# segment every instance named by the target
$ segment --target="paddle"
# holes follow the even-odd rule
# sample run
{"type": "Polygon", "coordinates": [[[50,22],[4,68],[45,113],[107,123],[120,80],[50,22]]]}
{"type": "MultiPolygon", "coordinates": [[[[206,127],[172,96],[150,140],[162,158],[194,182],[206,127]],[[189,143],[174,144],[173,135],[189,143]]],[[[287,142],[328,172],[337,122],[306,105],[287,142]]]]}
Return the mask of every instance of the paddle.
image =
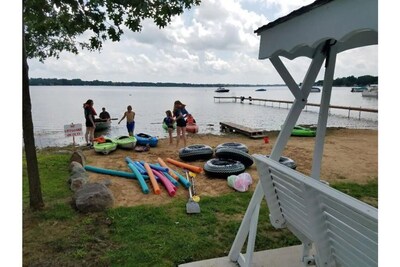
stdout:
{"type": "Polygon", "coordinates": [[[118,120],[118,118],[110,118],[110,120],[118,120]]]}

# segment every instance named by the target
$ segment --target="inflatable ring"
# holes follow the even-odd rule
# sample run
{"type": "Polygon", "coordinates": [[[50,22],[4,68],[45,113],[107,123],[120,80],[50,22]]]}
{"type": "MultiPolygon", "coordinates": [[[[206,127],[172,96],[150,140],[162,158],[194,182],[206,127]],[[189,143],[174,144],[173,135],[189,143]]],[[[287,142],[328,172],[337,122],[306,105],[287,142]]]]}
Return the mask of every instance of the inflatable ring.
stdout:
{"type": "Polygon", "coordinates": [[[191,145],[183,148],[179,150],[179,157],[184,161],[193,161],[201,159],[210,159],[213,155],[213,149],[209,146],[201,144],[194,144],[196,145],[191,145]]]}
{"type": "Polygon", "coordinates": [[[240,162],[235,160],[214,158],[207,161],[204,166],[204,170],[207,175],[211,177],[217,177],[226,179],[228,176],[233,175],[237,175],[241,173],[245,170],[245,166],[240,162]]]}
{"type": "MultiPolygon", "coordinates": [[[[168,127],[166,123],[164,121],[162,124],[162,128],[166,131],[168,131],[168,127]]],[[[176,128],[176,122],[174,122],[173,125],[173,130],[177,129],[176,128]]]]}
{"type": "MultiPolygon", "coordinates": [[[[290,168],[295,169],[296,169],[297,165],[294,160],[291,159],[287,157],[281,156],[279,160],[279,164],[280,163],[290,168]]],[[[266,157],[270,157],[270,155],[266,155],[266,157]]]]}
{"type": "Polygon", "coordinates": [[[230,159],[234,160],[239,161],[247,168],[251,166],[254,162],[252,157],[247,153],[238,149],[230,148],[219,148],[215,153],[216,157],[226,159],[230,159]]]}
{"type": "Polygon", "coordinates": [[[223,143],[218,145],[215,149],[215,151],[216,151],[221,148],[230,148],[240,150],[246,153],[250,152],[249,151],[247,146],[241,143],[231,142],[227,142],[229,143],[223,143]]]}

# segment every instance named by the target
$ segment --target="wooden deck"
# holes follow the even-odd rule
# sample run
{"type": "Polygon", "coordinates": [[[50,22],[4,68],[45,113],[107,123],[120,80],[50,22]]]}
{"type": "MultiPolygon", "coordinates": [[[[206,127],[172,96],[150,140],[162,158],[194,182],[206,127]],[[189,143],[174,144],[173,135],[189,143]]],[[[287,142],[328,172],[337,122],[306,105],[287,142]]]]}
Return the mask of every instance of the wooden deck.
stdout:
{"type": "Polygon", "coordinates": [[[250,128],[245,126],[230,122],[220,122],[220,129],[221,131],[230,132],[235,132],[243,134],[251,138],[261,138],[267,136],[267,132],[265,130],[259,129],[250,128]]]}

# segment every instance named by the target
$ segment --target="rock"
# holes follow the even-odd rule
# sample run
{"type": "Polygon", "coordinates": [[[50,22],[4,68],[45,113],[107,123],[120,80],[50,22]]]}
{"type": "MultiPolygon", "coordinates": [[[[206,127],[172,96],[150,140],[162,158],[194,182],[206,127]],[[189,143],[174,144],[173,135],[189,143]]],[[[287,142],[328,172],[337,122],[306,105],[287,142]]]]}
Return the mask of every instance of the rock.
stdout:
{"type": "Polygon", "coordinates": [[[76,152],[75,150],[71,156],[70,161],[71,162],[75,161],[80,163],[83,166],[85,166],[86,161],[86,157],[85,156],[81,150],[77,150],[76,152]]]}
{"type": "Polygon", "coordinates": [[[70,173],[82,173],[86,172],[85,168],[78,162],[74,161],[70,163],[69,168],[70,173]]]}
{"type": "Polygon", "coordinates": [[[107,208],[112,207],[114,202],[114,198],[111,190],[107,188],[104,184],[96,183],[88,183],[81,186],[75,193],[74,200],[76,208],[80,211],[85,213],[90,212],[94,212],[103,211],[107,208]]]}
{"type": "Polygon", "coordinates": [[[85,180],[89,180],[89,176],[87,172],[76,172],[72,173],[69,177],[68,182],[69,183],[73,182],[71,181],[78,178],[84,178],[85,180]]]}
{"type": "Polygon", "coordinates": [[[76,178],[71,180],[70,184],[70,188],[71,190],[76,192],[78,190],[84,185],[88,183],[88,179],[83,177],[78,177],[76,178]]]}

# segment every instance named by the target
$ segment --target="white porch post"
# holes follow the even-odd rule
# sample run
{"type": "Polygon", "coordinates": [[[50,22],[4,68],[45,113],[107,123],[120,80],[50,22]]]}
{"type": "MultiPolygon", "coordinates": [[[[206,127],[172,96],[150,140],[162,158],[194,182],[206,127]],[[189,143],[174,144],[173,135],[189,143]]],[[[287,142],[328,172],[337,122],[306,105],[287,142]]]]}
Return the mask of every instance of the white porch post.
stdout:
{"type": "MultiPolygon", "coordinates": [[[[316,52],[304,79],[302,90],[300,90],[283,64],[278,57],[274,58],[271,58],[271,62],[277,70],[296,98],[286,119],[283,128],[278,137],[271,154],[271,159],[278,160],[284,149],[290,136],[292,130],[299,116],[307,101],[308,96],[312,86],[317,76],[326,55],[322,54],[323,44],[316,49],[316,52]]],[[[258,221],[258,215],[261,202],[263,198],[267,196],[268,186],[261,178],[257,185],[247,209],[228,256],[231,261],[237,262],[242,266],[251,266],[252,262],[252,256],[254,252],[254,247],[256,232],[258,221]],[[240,252],[248,236],[248,244],[247,249],[251,248],[251,251],[247,250],[245,259],[240,252]]],[[[277,205],[277,201],[269,201],[267,200],[269,209],[274,209],[277,205]]]]}
{"type": "Polygon", "coordinates": [[[327,53],[327,66],[325,70],[321,100],[317,129],[317,133],[315,143],[313,159],[312,164],[312,168],[311,177],[317,180],[320,180],[320,175],[322,159],[323,155],[324,143],[329,110],[332,88],[335,67],[337,51],[337,46],[338,45],[334,44],[329,46],[327,53]]]}

